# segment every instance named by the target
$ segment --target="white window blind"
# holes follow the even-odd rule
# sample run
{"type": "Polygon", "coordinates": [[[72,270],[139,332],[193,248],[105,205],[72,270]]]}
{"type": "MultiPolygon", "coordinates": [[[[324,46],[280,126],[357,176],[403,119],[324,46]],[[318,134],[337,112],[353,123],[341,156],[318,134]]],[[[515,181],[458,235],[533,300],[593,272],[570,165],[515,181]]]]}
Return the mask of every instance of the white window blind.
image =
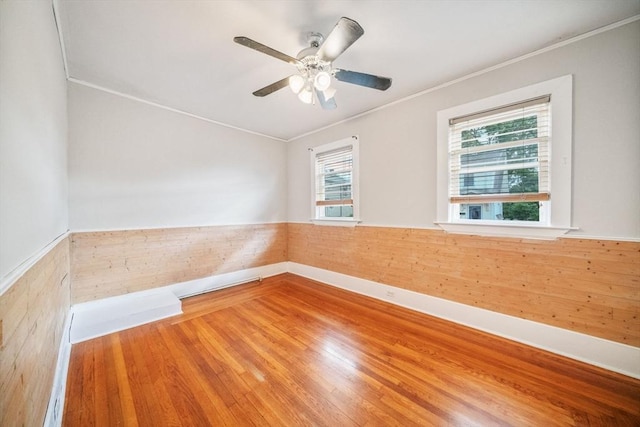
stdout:
{"type": "Polygon", "coordinates": [[[545,96],[514,104],[457,118],[450,119],[449,148],[449,201],[454,204],[487,203],[504,202],[502,203],[546,201],[550,199],[550,96],[545,96]]]}
{"type": "Polygon", "coordinates": [[[343,206],[348,205],[353,206],[352,181],[353,183],[353,155],[352,151],[353,147],[350,145],[334,150],[316,154],[316,188],[315,203],[317,207],[343,206]]]}

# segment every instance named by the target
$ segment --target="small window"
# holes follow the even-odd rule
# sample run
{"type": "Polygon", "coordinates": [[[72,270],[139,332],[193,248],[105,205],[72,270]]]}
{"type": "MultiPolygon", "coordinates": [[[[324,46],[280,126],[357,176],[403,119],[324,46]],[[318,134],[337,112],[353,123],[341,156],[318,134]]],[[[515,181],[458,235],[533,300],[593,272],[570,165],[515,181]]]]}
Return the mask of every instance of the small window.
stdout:
{"type": "Polygon", "coordinates": [[[313,220],[357,221],[357,198],[358,194],[357,183],[358,139],[356,136],[311,149],[310,148],[313,177],[313,220]]]}
{"type": "Polygon", "coordinates": [[[446,231],[456,233],[537,238],[555,238],[571,230],[572,181],[571,162],[572,146],[572,76],[568,75],[447,109],[438,112],[437,189],[437,214],[436,223],[446,231]]]}

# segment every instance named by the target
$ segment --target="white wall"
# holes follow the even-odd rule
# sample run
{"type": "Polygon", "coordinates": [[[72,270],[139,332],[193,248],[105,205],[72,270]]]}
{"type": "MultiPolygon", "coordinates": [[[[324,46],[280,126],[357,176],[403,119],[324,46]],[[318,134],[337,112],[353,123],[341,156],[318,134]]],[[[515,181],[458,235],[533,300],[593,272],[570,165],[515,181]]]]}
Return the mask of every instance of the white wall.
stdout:
{"type": "Polygon", "coordinates": [[[47,1],[0,1],[0,291],[7,276],[21,264],[37,253],[68,228],[67,190],[67,109],[65,73],[51,3],[47,1]]]}
{"type": "Polygon", "coordinates": [[[572,73],[574,77],[573,224],[581,229],[570,234],[597,237],[640,239],[640,98],[640,22],[635,22],[441,88],[289,143],[288,157],[289,179],[288,219],[294,222],[308,221],[310,214],[310,194],[308,148],[356,134],[360,136],[361,171],[360,180],[361,217],[364,224],[435,228],[436,208],[436,111],[572,73]]]}
{"type": "Polygon", "coordinates": [[[69,158],[70,226],[73,231],[262,223],[286,221],[286,148],[285,143],[235,130],[78,84],[69,82],[69,158]]]}

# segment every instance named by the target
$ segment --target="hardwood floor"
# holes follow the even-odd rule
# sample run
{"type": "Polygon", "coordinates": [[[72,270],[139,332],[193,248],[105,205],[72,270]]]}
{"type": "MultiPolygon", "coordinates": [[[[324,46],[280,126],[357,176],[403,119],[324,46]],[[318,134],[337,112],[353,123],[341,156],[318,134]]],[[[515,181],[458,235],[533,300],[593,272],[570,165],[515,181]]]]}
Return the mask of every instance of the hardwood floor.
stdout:
{"type": "Polygon", "coordinates": [[[63,426],[221,426],[268,425],[277,426],[308,425],[331,426],[373,425],[534,426],[640,426],[640,381],[388,304],[295,276],[288,274],[183,300],[183,315],[74,345],[72,349],[63,426]]]}

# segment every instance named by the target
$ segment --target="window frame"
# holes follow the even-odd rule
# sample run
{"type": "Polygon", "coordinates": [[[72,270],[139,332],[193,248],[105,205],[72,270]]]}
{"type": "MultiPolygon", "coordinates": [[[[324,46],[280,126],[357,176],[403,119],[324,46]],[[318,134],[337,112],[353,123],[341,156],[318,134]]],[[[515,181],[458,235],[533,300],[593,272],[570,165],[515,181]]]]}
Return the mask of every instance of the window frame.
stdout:
{"type": "Polygon", "coordinates": [[[325,225],[332,225],[353,226],[360,222],[359,211],[359,137],[355,135],[315,147],[309,149],[310,156],[311,206],[311,220],[314,224],[325,225]],[[337,150],[351,146],[352,159],[353,163],[351,173],[351,183],[353,207],[353,217],[327,217],[318,215],[318,208],[316,204],[316,191],[317,187],[316,178],[316,157],[320,154],[337,150]]]}
{"type": "Polygon", "coordinates": [[[561,77],[439,111],[437,117],[437,213],[435,223],[447,232],[491,236],[505,236],[544,239],[554,239],[575,228],[571,227],[572,179],[572,75],[566,75],[561,77]],[[551,95],[551,116],[552,138],[550,145],[550,200],[545,202],[548,206],[547,218],[541,222],[482,220],[457,219],[453,217],[454,211],[449,199],[450,170],[449,163],[449,150],[450,120],[456,118],[486,111],[540,97],[545,95],[551,95]]]}

